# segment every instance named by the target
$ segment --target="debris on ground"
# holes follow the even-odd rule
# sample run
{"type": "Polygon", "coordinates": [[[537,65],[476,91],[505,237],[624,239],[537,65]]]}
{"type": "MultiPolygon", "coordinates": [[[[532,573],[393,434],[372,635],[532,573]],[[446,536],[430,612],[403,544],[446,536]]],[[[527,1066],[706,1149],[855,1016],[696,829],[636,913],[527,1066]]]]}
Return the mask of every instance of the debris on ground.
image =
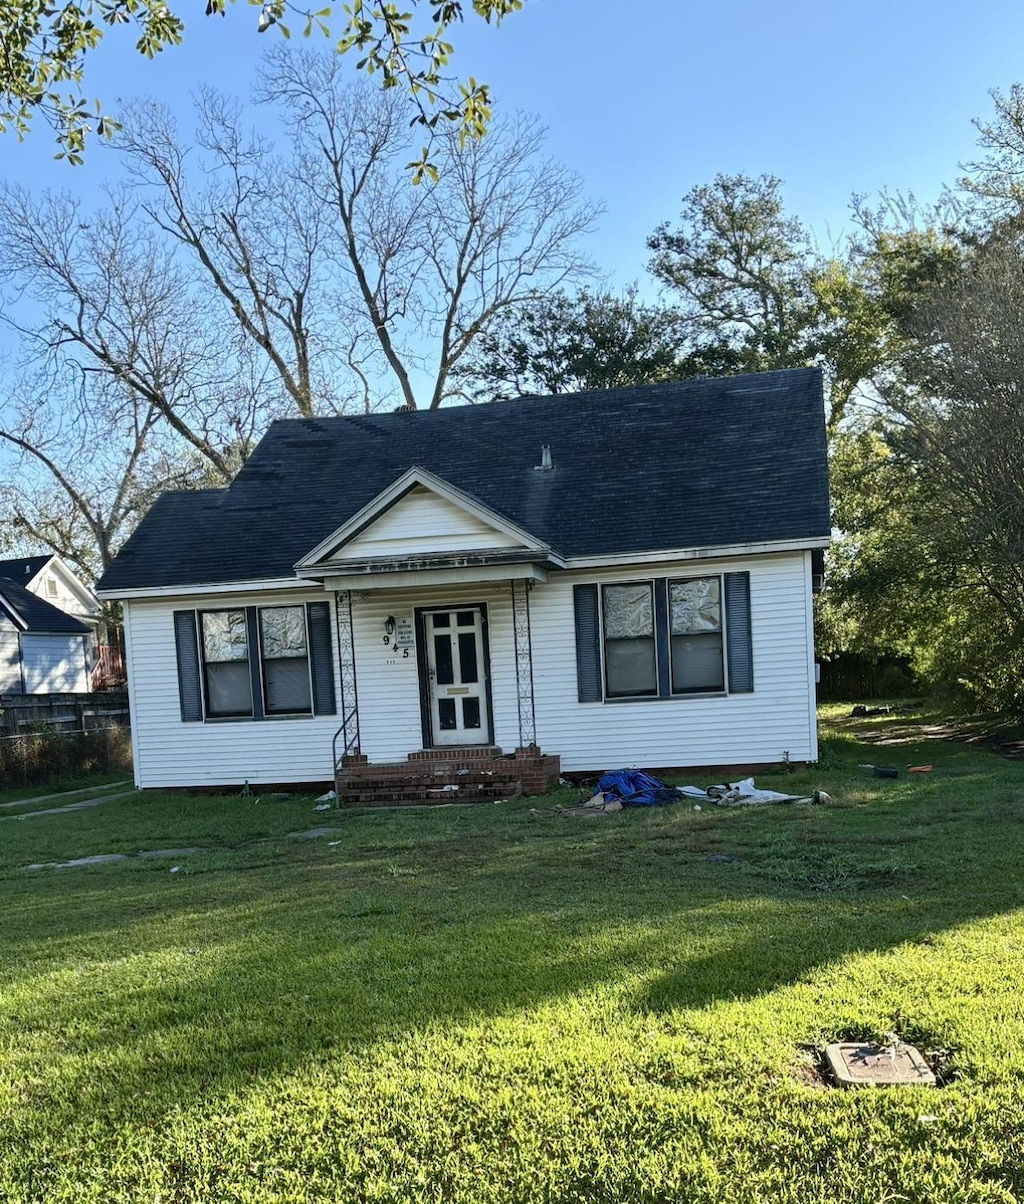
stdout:
{"type": "Polygon", "coordinates": [[[324,802],[314,806],[313,811],[318,812],[323,812],[331,810],[332,803],[328,802],[324,802]]]}
{"type": "Polygon", "coordinates": [[[637,769],[625,769],[608,773],[599,779],[596,785],[594,797],[599,795],[618,799],[625,807],[663,805],[679,801],[680,791],[637,769]]]}
{"type": "Polygon", "coordinates": [[[332,802],[337,799],[337,795],[336,790],[332,789],[320,796],[315,800],[317,803],[332,802]]]}
{"type": "Polygon", "coordinates": [[[758,806],[780,803],[812,803],[823,804],[831,802],[831,797],[823,791],[815,790],[809,795],[792,795],[775,791],[758,789],[752,777],[733,783],[710,786],[705,790],[695,786],[686,786],[679,788],[679,793],[684,797],[710,801],[719,806],[758,806]]]}
{"type": "Polygon", "coordinates": [[[859,768],[872,772],[876,778],[885,779],[896,779],[900,775],[897,767],[868,764],[860,764],[859,768]]]}
{"type": "Polygon", "coordinates": [[[608,796],[602,793],[594,796],[586,803],[570,807],[558,807],[539,809],[531,809],[530,814],[538,818],[571,817],[588,818],[611,814],[622,810],[623,803],[617,798],[608,796]]]}

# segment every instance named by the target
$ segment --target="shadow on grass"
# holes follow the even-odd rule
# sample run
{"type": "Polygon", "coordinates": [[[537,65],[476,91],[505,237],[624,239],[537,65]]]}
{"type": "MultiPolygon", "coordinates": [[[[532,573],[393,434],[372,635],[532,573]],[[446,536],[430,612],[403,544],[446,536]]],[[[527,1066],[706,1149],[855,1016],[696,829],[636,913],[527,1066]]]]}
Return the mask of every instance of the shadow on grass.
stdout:
{"type": "Polygon", "coordinates": [[[878,788],[874,804],[849,810],[781,809],[696,814],[683,807],[592,821],[532,821],[525,807],[430,816],[344,817],[342,846],[293,845],[284,864],[169,878],[165,868],[148,873],[103,872],[11,882],[3,947],[7,968],[0,1010],[8,1075],[18,1086],[11,1114],[44,1109],[68,1128],[125,1116],[159,1118],[198,1099],[237,1093],[258,1077],[284,1074],[320,1057],[357,1053],[415,1032],[459,1026],[604,990],[626,1010],[696,1009],[772,991],[845,957],[893,947],[1024,903],[1015,853],[1021,784],[1002,777],[974,807],[937,781],[878,788]],[[707,861],[708,855],[736,856],[735,862],[707,861]]]}

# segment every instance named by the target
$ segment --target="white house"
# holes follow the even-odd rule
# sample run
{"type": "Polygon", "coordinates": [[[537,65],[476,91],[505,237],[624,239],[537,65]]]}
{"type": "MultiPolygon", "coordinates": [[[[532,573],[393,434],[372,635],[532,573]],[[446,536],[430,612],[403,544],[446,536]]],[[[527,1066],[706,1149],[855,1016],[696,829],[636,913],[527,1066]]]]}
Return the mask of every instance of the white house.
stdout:
{"type": "Polygon", "coordinates": [[[557,775],[634,765],[652,768],[742,765],[817,759],[811,591],[830,529],[821,375],[817,370],[798,370],[417,412],[276,422],[229,488],[161,497],[98,585],[97,594],[124,603],[137,782],[141,787],[320,782],[340,774],[346,796],[356,797],[356,778],[397,781],[400,773],[473,771],[476,783],[500,770],[536,790],[557,775]]]}
{"type": "Polygon", "coordinates": [[[39,597],[17,582],[0,575],[0,694],[29,694],[84,693],[90,690],[90,646],[92,632],[85,623],[39,597]]]}
{"type": "Polygon", "coordinates": [[[100,603],[90,588],[59,556],[53,553],[0,560],[0,577],[15,583],[94,629],[99,621],[100,603]]]}

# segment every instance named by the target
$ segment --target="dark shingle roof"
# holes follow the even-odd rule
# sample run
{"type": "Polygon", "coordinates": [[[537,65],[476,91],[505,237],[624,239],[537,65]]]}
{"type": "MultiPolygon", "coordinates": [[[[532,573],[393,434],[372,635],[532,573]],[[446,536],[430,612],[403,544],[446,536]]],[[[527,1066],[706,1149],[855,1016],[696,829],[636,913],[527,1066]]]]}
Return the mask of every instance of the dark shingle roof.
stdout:
{"type": "Polygon", "coordinates": [[[35,577],[53,558],[52,554],[39,555],[5,560],[0,560],[0,576],[23,585],[30,583],[35,577]]]}
{"type": "Polygon", "coordinates": [[[0,576],[0,602],[18,615],[30,633],[62,634],[81,634],[91,631],[88,626],[29,591],[16,581],[0,576]]]}
{"type": "Polygon", "coordinates": [[[821,374],[814,368],[415,412],[275,422],[229,489],[163,495],[98,583],[102,591],[290,577],[295,563],[413,466],[422,466],[529,531],[566,557],[827,537],[830,527],[821,374]],[[535,472],[543,443],[550,445],[554,469],[535,472]]]}

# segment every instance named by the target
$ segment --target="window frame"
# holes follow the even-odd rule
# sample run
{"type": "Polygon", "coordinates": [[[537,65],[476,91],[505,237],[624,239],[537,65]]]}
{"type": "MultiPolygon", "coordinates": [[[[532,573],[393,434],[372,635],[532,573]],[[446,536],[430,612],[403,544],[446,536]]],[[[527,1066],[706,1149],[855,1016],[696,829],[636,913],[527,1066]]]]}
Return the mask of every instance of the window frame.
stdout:
{"type": "Polygon", "coordinates": [[[264,718],[311,717],[314,709],[312,663],[308,608],[304,603],[282,603],[268,606],[256,607],[256,624],[258,635],[260,665],[259,679],[262,692],[264,718]],[[269,692],[267,684],[266,667],[268,661],[305,659],[308,702],[307,707],[284,710],[271,710],[268,704],[269,692]],[[266,611],[296,609],[301,610],[305,641],[305,657],[290,657],[268,658],[265,654],[263,616],[266,611]]]}
{"type": "Polygon", "coordinates": [[[311,718],[315,715],[314,689],[309,610],[306,603],[281,603],[267,606],[233,606],[196,609],[197,646],[204,722],[216,723],[311,718]],[[305,658],[309,697],[309,705],[302,710],[273,711],[267,710],[267,694],[262,617],[264,610],[301,609],[305,634],[306,653],[305,658]],[[242,613],[246,629],[246,659],[235,663],[245,663],[250,679],[250,710],[229,713],[211,713],[208,668],[210,664],[229,663],[233,662],[208,662],[206,654],[204,619],[205,615],[242,613]],[[256,651],[256,664],[253,660],[254,647],[256,651]]]}
{"type": "Polygon", "coordinates": [[[252,679],[251,633],[249,629],[247,607],[235,607],[212,608],[196,611],[199,665],[201,679],[203,712],[204,721],[214,722],[248,720],[256,719],[256,702],[252,679]],[[250,683],[250,705],[248,711],[213,713],[211,708],[208,669],[209,665],[226,664],[245,664],[250,683]],[[241,613],[246,629],[246,656],[244,661],[208,661],[206,653],[206,644],[204,619],[206,615],[241,613]]]}
{"type": "Polygon", "coordinates": [[[637,703],[692,698],[726,698],[730,696],[727,610],[726,601],[726,572],[720,571],[712,573],[697,573],[679,577],[662,576],[631,579],[627,581],[605,581],[597,583],[599,636],[598,643],[601,667],[600,679],[602,694],[600,701],[605,704],[637,703]],[[689,581],[717,578],[719,591],[722,685],[681,689],[674,688],[672,662],[671,585],[689,581]],[[642,693],[612,693],[608,688],[605,590],[617,586],[648,586],[651,592],[656,685],[653,691],[642,693]]]}
{"type": "Polygon", "coordinates": [[[681,577],[666,578],[667,612],[668,685],[671,697],[720,696],[728,694],[727,619],[726,614],[724,573],[704,573],[681,577]],[[718,635],[720,639],[721,686],[677,687],[675,682],[673,642],[676,635],[672,628],[672,585],[705,580],[718,580],[718,599],[719,625],[716,632],[704,632],[678,633],[682,635],[718,635]]]}
{"type": "MultiPolygon", "coordinates": [[[[660,695],[659,647],[657,603],[654,579],[640,579],[627,581],[601,583],[599,588],[600,608],[600,644],[602,664],[602,686],[605,701],[627,701],[656,699],[660,695]],[[606,591],[610,588],[625,588],[647,586],[650,595],[651,629],[650,639],[652,644],[654,667],[654,685],[650,691],[612,692],[609,686],[607,645],[608,641],[606,622],[606,591]]],[[[649,637],[634,637],[645,639],[649,637]]]]}

